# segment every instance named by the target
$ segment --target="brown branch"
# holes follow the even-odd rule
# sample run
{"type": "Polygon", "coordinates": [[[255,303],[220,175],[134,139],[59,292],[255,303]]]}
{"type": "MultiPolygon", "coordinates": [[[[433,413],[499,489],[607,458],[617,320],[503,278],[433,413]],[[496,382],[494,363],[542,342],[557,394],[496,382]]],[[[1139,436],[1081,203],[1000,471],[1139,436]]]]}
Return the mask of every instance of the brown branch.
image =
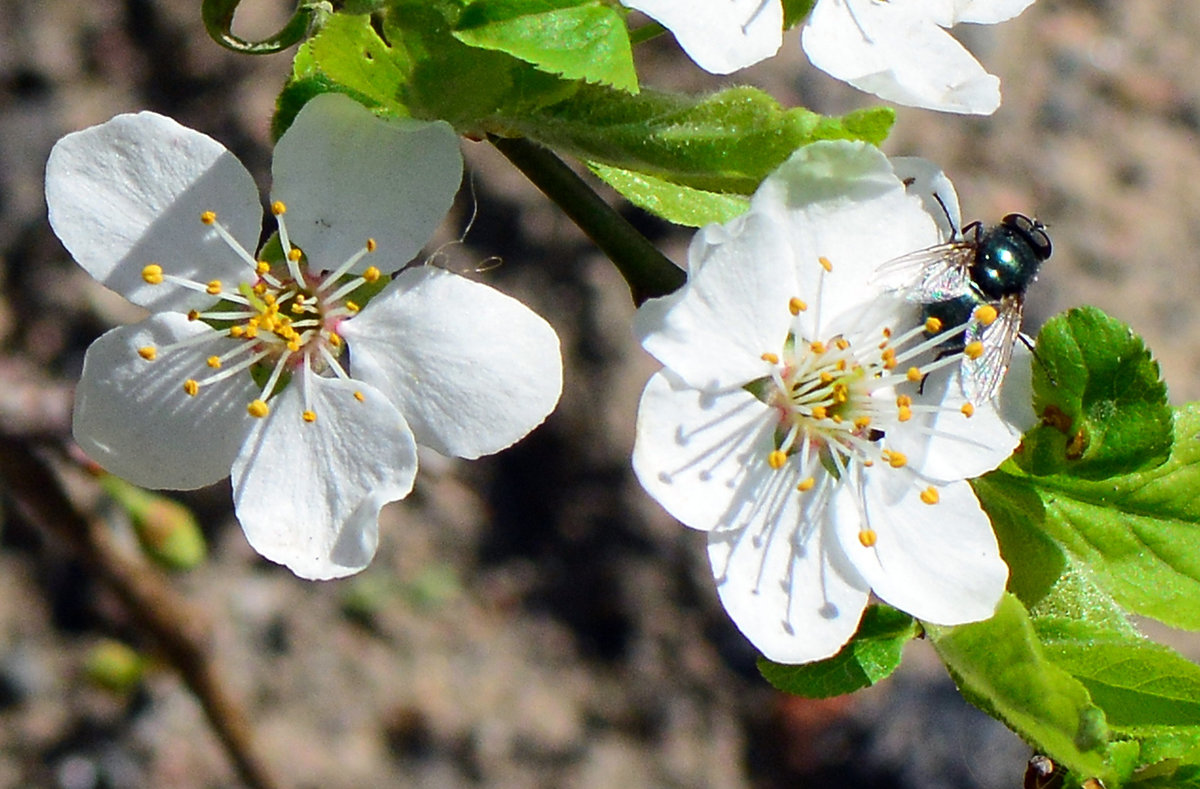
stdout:
{"type": "Polygon", "coordinates": [[[23,514],[34,524],[68,544],[103,583],[107,585],[124,604],[135,621],[145,629],[200,702],[210,722],[245,784],[253,789],[276,789],[281,786],[255,749],[249,720],[238,702],[226,690],[210,653],[211,622],[198,608],[180,595],[159,571],[119,551],[106,525],[82,515],[71,503],[49,465],[24,442],[0,434],[0,477],[23,514]]]}

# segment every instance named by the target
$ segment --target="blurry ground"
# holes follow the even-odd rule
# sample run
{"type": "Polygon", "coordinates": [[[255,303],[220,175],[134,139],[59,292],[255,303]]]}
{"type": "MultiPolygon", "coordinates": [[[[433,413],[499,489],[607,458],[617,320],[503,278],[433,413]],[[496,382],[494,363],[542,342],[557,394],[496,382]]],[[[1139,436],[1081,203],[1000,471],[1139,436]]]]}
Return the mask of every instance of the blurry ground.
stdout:
{"type": "MultiPolygon", "coordinates": [[[[923,644],[910,645],[903,670],[880,686],[852,698],[815,703],[775,695],[757,676],[751,651],[718,607],[699,535],[680,528],[640,492],[627,467],[637,396],[653,365],[630,340],[628,296],[614,271],[560,215],[485,145],[467,143],[479,213],[466,245],[448,250],[445,263],[525,299],[560,331],[568,363],[563,405],[531,438],[497,458],[466,464],[425,457],[414,496],[385,510],[379,558],[366,573],[349,581],[311,585],[255,558],[229,514],[227,486],[187,495],[213,539],[213,559],[177,582],[217,623],[219,655],[230,685],[248,702],[266,758],[290,787],[812,787],[960,789],[1018,787],[1028,751],[999,725],[964,705],[923,644]]],[[[967,119],[903,109],[887,151],[931,157],[954,178],[966,216],[992,221],[1010,210],[1035,214],[1050,224],[1056,251],[1031,295],[1028,324],[1079,303],[1094,303],[1135,326],[1160,358],[1175,401],[1200,398],[1200,320],[1195,309],[1200,205],[1200,7],[1190,0],[1041,0],[1014,23],[968,32],[971,47],[1004,82],[1005,105],[990,119],[967,119]]],[[[228,55],[204,37],[195,0],[9,0],[0,13],[0,426],[51,433],[64,430],[70,392],[88,341],[135,313],[76,269],[47,228],[41,192],[42,165],[55,138],[121,112],[153,108],[227,144],[266,183],[271,102],[289,65],[287,55],[258,59],[228,55]]],[[[8,513],[0,539],[0,787],[225,787],[237,782],[197,706],[172,673],[158,669],[133,698],[113,698],[81,681],[84,656],[104,635],[139,641],[122,613],[58,547],[8,513]]],[[[806,65],[794,35],[779,59],[740,75],[790,101],[833,113],[866,101],[806,65]]],[[[666,46],[646,54],[647,81],[703,88],[713,83],[666,46]]],[[[242,19],[241,33],[269,33],[280,8],[247,0],[258,19],[242,19]]],[[[687,237],[643,218],[645,230],[679,260],[687,237]]],[[[457,236],[472,208],[466,191],[443,239],[457,236]]],[[[1196,640],[1176,641],[1195,657],[1196,640]]]]}

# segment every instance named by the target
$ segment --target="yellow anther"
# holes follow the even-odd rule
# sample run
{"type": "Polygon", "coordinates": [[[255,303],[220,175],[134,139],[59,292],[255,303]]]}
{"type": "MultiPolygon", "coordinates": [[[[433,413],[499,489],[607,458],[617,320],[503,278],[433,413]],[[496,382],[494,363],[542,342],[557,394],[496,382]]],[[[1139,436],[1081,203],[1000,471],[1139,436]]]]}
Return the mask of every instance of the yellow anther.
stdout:
{"type": "Polygon", "coordinates": [[[361,308],[356,302],[348,300],[344,304],[345,308],[351,312],[357,313],[361,308]]]}
{"type": "Polygon", "coordinates": [[[818,341],[811,343],[810,350],[815,354],[820,355],[825,353],[827,349],[826,345],[822,342],[818,341]]]}
{"type": "Polygon", "coordinates": [[[155,361],[158,352],[154,346],[145,346],[137,350],[138,355],[142,358],[148,361],[155,361]]]}
{"type": "Polygon", "coordinates": [[[901,468],[905,466],[908,460],[906,455],[898,451],[886,450],[881,454],[891,467],[896,468],[901,468]]]}
{"type": "Polygon", "coordinates": [[[877,533],[872,529],[867,528],[860,531],[858,537],[860,542],[864,547],[869,548],[874,547],[877,541],[877,533]]]}
{"type": "Polygon", "coordinates": [[[912,400],[911,396],[905,395],[899,395],[896,399],[897,405],[903,407],[912,405],[912,400]]]}
{"type": "Polygon", "coordinates": [[[328,338],[329,343],[336,348],[340,348],[342,344],[341,336],[334,332],[331,332],[328,338]]]}
{"type": "Polygon", "coordinates": [[[924,489],[920,494],[920,500],[926,504],[931,505],[937,504],[940,499],[938,492],[935,488],[931,486],[924,489]]]}
{"type": "Polygon", "coordinates": [[[317,417],[316,412],[309,410],[307,410],[302,413],[302,417],[304,421],[308,423],[312,423],[316,421],[317,417]]]}
{"type": "Polygon", "coordinates": [[[839,359],[837,363],[835,364],[835,368],[840,371],[845,371],[847,368],[847,363],[845,359],[839,359]]]}
{"type": "Polygon", "coordinates": [[[764,361],[770,364],[774,365],[779,363],[779,359],[778,355],[770,352],[764,352],[760,358],[764,361]]]}
{"type": "Polygon", "coordinates": [[[909,382],[918,383],[923,379],[923,375],[919,368],[915,366],[908,368],[906,373],[906,377],[909,382]]]}
{"type": "Polygon", "coordinates": [[[229,328],[229,336],[233,338],[241,338],[245,336],[246,332],[245,328],[240,325],[235,325],[229,328]]]}
{"type": "Polygon", "coordinates": [[[292,313],[297,314],[304,312],[304,304],[298,296],[296,301],[291,305],[290,310],[292,313]]]}
{"type": "Polygon", "coordinates": [[[273,215],[278,216],[285,214],[287,209],[285,203],[277,200],[272,203],[271,210],[273,215]]]}
{"type": "Polygon", "coordinates": [[[943,323],[938,317],[931,316],[926,319],[924,326],[925,332],[929,334],[935,334],[940,332],[943,327],[943,323]]]}
{"type": "Polygon", "coordinates": [[[253,417],[258,418],[264,418],[269,412],[269,408],[267,404],[260,399],[256,399],[249,404],[246,411],[253,417]]]}
{"type": "Polygon", "coordinates": [[[822,267],[826,272],[831,272],[832,268],[832,262],[827,258],[823,256],[818,258],[818,261],[822,267]]]}
{"type": "Polygon", "coordinates": [[[845,383],[839,382],[833,386],[833,397],[835,402],[841,404],[848,402],[849,396],[849,390],[845,383]]]}
{"type": "Polygon", "coordinates": [[[894,369],[897,365],[896,353],[894,348],[890,347],[884,349],[881,355],[881,360],[885,369],[890,370],[894,369]]]}
{"type": "MultiPolygon", "coordinates": [[[[849,341],[843,338],[839,337],[834,342],[835,346],[840,350],[844,351],[848,349],[850,345],[849,341]]],[[[844,359],[842,363],[844,367],[844,359]]]]}
{"type": "Polygon", "coordinates": [[[819,376],[820,381],[824,384],[828,384],[833,382],[835,378],[834,374],[826,370],[820,373],[819,376]]]}
{"type": "Polygon", "coordinates": [[[292,247],[287,254],[288,259],[293,262],[297,262],[301,260],[302,255],[302,251],[297,247],[292,247]]]}
{"type": "Polygon", "coordinates": [[[270,264],[266,261],[261,261],[261,260],[256,263],[255,270],[257,275],[263,276],[270,272],[270,264]]]}
{"type": "Polygon", "coordinates": [[[294,353],[299,351],[301,347],[301,343],[298,338],[288,341],[286,346],[288,350],[294,353]]]}
{"type": "Polygon", "coordinates": [[[789,310],[794,315],[798,315],[799,313],[807,310],[807,303],[796,297],[794,297],[789,300],[789,310]]]}
{"type": "Polygon", "coordinates": [[[206,363],[210,368],[217,369],[221,367],[221,361],[219,357],[214,355],[207,358],[206,363]]]}
{"type": "Polygon", "coordinates": [[[260,282],[255,284],[252,289],[255,295],[262,297],[267,293],[268,285],[264,282],[260,282]]]}
{"type": "Polygon", "coordinates": [[[964,356],[972,360],[976,360],[982,356],[984,348],[981,341],[973,341],[965,346],[963,350],[964,356]]]}
{"type": "Polygon", "coordinates": [[[376,267],[370,266],[363,272],[362,277],[366,282],[371,283],[378,281],[381,276],[380,270],[376,267]]]}
{"type": "Polygon", "coordinates": [[[961,406],[960,410],[963,415],[969,418],[975,414],[975,408],[972,403],[966,402],[961,406]]]}
{"type": "Polygon", "coordinates": [[[843,423],[844,419],[840,414],[834,413],[831,418],[834,423],[839,425],[843,423]]]}
{"type": "Polygon", "coordinates": [[[187,319],[194,322],[194,321],[199,319],[201,314],[199,310],[193,309],[187,313],[187,319]]]}
{"type": "Polygon", "coordinates": [[[871,418],[865,415],[857,418],[854,421],[855,428],[861,431],[866,429],[871,423],[871,418]]]}
{"type": "Polygon", "coordinates": [[[145,266],[142,271],[142,277],[145,282],[152,285],[157,285],[162,283],[164,279],[162,266],[153,263],[145,266]]]}
{"type": "Polygon", "coordinates": [[[812,418],[819,420],[824,420],[827,416],[827,408],[823,406],[816,406],[812,408],[812,418]]]}
{"type": "Polygon", "coordinates": [[[257,325],[252,324],[245,326],[244,333],[244,337],[248,339],[255,339],[258,333],[258,329],[257,325]]]}
{"type": "Polygon", "coordinates": [[[998,312],[994,306],[985,304],[977,308],[974,312],[974,319],[984,326],[989,326],[998,318],[998,312]]]}
{"type": "Polygon", "coordinates": [[[776,449],[769,453],[767,457],[768,465],[775,470],[781,469],[786,464],[787,458],[786,452],[776,449]]]}
{"type": "Polygon", "coordinates": [[[376,240],[372,238],[368,238],[366,244],[366,250],[369,254],[377,250],[377,246],[376,240]]]}
{"type": "Polygon", "coordinates": [[[194,396],[198,393],[199,387],[199,383],[193,379],[188,379],[184,382],[183,391],[190,396],[194,396]]]}
{"type": "Polygon", "coordinates": [[[889,339],[892,335],[892,330],[888,327],[883,327],[882,334],[885,339],[889,339]]]}
{"type": "Polygon", "coordinates": [[[216,222],[217,216],[215,212],[210,210],[201,212],[200,220],[203,224],[212,226],[216,222]]]}
{"type": "Polygon", "coordinates": [[[206,287],[206,291],[209,295],[213,295],[215,296],[220,294],[222,290],[222,283],[218,280],[211,280],[206,287]]]}
{"type": "Polygon", "coordinates": [[[903,422],[909,421],[912,417],[912,411],[911,406],[903,405],[898,408],[898,421],[903,422]]]}
{"type": "Polygon", "coordinates": [[[355,391],[353,395],[356,400],[360,402],[365,402],[365,397],[361,391],[355,391]]]}
{"type": "Polygon", "coordinates": [[[816,483],[815,478],[810,476],[800,481],[797,486],[797,490],[800,492],[806,492],[812,489],[816,483]]]}

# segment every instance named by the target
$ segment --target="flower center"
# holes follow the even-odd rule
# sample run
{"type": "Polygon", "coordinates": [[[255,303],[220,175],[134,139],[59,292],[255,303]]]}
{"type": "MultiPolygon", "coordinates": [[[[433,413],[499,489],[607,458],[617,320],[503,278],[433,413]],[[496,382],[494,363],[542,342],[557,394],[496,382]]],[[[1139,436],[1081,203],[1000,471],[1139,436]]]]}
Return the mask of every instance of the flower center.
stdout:
{"type": "MultiPolygon", "coordinates": [[[[797,335],[798,328],[789,333],[780,351],[763,353],[761,358],[772,366],[770,374],[746,387],[760,400],[775,409],[778,415],[773,448],[765,458],[771,469],[796,475],[798,493],[828,495],[827,486],[840,479],[860,480],[863,469],[878,465],[892,472],[906,474],[920,490],[920,499],[930,505],[938,503],[938,491],[909,467],[906,454],[887,447],[889,431],[908,430],[931,432],[924,419],[913,418],[953,410],[969,418],[976,410],[968,401],[958,409],[920,401],[926,376],[942,367],[960,364],[964,355],[978,354],[978,346],[939,355],[938,346],[949,332],[961,331],[965,325],[946,330],[935,317],[896,336],[888,326],[852,338],[840,334],[816,339],[797,335]]],[[[859,538],[864,547],[874,547],[878,535],[868,526],[864,510],[859,538]]],[[[794,317],[809,309],[801,298],[792,298],[788,306],[794,317]]],[[[976,320],[987,321],[988,315],[976,315],[976,320]]],[[[827,272],[831,267],[822,259],[827,272]]]]}
{"type": "Polygon", "coordinates": [[[279,200],[270,207],[277,223],[283,260],[275,265],[255,258],[232,237],[211,210],[203,212],[199,221],[212,228],[248,268],[248,278],[231,287],[218,280],[201,283],[165,273],[160,265],[152,262],[143,268],[142,279],[152,285],[168,283],[209,294],[217,300],[210,309],[189,311],[188,320],[202,322],[213,329],[165,347],[144,346],[137,353],[149,363],[171,351],[228,338],[238,341],[233,348],[206,357],[207,371],[185,379],[181,384],[185,394],[195,397],[201,389],[241,374],[251,375],[261,393],[246,406],[249,414],[260,419],[270,412],[268,401],[289,383],[295,371],[303,372],[305,405],[302,418],[307,422],[316,422],[317,414],[311,409],[307,382],[312,374],[330,373],[342,378],[350,378],[338,360],[344,345],[337,326],[360,311],[360,305],[348,297],[361,287],[378,282],[382,273],[373,265],[357,276],[347,276],[351,268],[377,247],[373,239],[368,239],[365,246],[332,271],[312,271],[302,250],[290,243],[284,219],[287,207],[279,200]]]}

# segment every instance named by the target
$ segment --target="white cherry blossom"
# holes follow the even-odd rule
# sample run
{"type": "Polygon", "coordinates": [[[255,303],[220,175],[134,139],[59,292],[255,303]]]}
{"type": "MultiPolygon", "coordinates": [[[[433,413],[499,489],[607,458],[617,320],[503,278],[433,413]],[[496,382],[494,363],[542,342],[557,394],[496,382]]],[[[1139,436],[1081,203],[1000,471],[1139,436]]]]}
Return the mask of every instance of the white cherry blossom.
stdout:
{"type": "Polygon", "coordinates": [[[1019,15],[1034,0],[817,0],[802,32],[802,47],[814,66],[860,89],[899,104],[941,111],[971,114],[991,114],[1000,106],[1000,84],[946,29],[961,23],[992,24],[1019,15]]]}
{"type": "Polygon", "coordinates": [[[339,577],[362,570],[376,552],[380,507],[409,494],[415,477],[418,444],[463,458],[495,452],[523,437],[553,409],[562,387],[558,339],[546,322],[515,300],[483,285],[428,265],[404,269],[443,219],[460,184],[462,165],[456,136],[447,124],[378,118],[347,97],[329,94],[310,100],[276,145],[271,211],[278,229],[278,249],[254,254],[263,222],[257,189],[248,171],[217,141],[152,112],[124,115],[59,140],[47,164],[46,195],[52,228],[80,265],[102,283],[153,313],[142,322],[110,330],[88,349],[76,399],[73,434],[86,453],[108,470],[146,488],[193,489],[231,475],[236,513],[250,544],[263,556],[311,579],[339,577]]]}
{"type": "Polygon", "coordinates": [[[830,657],[852,636],[871,594],[925,621],[949,625],[984,619],[994,613],[1008,574],[988,520],[966,480],[991,469],[1010,453],[1020,437],[990,403],[966,403],[958,380],[961,355],[937,358],[938,328],[922,323],[920,307],[874,284],[872,274],[882,262],[943,241],[943,230],[923,199],[906,191],[903,178],[880,152],[864,144],[828,141],[803,148],[762,184],[745,216],[700,230],[689,251],[689,281],[678,293],[643,305],[637,320],[644,347],[665,366],[649,380],[639,407],[633,466],[644,488],[685,525],[708,532],[709,555],[721,601],[738,627],[765,656],[778,662],[799,663],[830,657]]]}
{"type": "MultiPolygon", "coordinates": [[[[991,114],[1000,104],[999,79],[988,73],[970,53],[946,31],[960,23],[991,24],[1009,19],[1021,13],[1034,0],[816,0],[803,28],[802,46],[814,66],[860,89],[899,104],[956,113],[991,114]]],[[[672,32],[681,47],[697,65],[713,74],[729,74],[777,54],[782,42],[784,11],[782,0],[621,0],[622,4],[647,14],[672,32]]]]}

